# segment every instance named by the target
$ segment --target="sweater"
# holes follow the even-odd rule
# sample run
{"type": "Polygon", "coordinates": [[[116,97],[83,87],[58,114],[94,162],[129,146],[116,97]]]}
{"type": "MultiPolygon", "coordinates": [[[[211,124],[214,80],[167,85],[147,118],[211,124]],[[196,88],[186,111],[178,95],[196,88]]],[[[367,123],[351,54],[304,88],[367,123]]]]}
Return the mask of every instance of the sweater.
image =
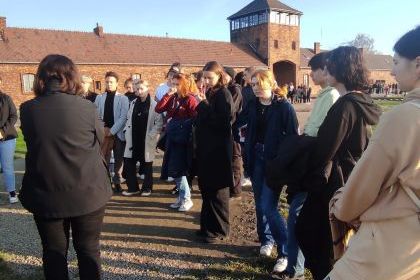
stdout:
{"type": "Polygon", "coordinates": [[[323,122],[329,110],[339,97],[339,93],[335,88],[328,86],[320,91],[316,100],[312,111],[305,125],[304,130],[304,134],[309,136],[316,137],[318,133],[319,128],[323,122]]]}
{"type": "Polygon", "coordinates": [[[420,197],[420,151],[419,147],[420,139],[420,109],[410,102],[415,102],[420,105],[420,88],[418,88],[407,94],[403,104],[397,106],[383,115],[367,149],[355,167],[345,186],[335,194],[330,211],[337,219],[348,222],[358,219],[365,221],[378,221],[415,215],[418,211],[415,205],[403,189],[402,185],[411,188],[420,197]]]}

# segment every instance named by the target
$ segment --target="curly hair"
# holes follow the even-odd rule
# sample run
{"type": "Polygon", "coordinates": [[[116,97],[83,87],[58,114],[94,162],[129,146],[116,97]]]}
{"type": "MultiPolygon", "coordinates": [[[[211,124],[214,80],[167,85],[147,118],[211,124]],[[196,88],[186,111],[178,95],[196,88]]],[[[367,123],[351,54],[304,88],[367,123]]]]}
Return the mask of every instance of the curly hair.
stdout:
{"type": "Polygon", "coordinates": [[[334,77],[338,82],[343,84],[348,91],[360,90],[364,90],[368,83],[368,77],[369,73],[365,65],[362,53],[358,48],[351,46],[342,46],[330,51],[327,61],[327,69],[330,75],[334,77]]]}

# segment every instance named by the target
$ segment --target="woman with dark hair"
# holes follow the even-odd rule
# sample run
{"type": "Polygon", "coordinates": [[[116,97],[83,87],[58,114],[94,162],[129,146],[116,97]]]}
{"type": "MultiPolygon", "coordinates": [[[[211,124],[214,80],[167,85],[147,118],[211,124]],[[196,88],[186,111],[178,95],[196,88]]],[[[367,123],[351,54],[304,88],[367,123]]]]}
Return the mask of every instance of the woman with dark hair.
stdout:
{"type": "Polygon", "coordinates": [[[67,254],[71,228],[73,243],[78,259],[80,280],[101,279],[100,249],[99,240],[106,204],[112,194],[111,186],[105,161],[101,155],[100,144],[104,135],[103,125],[100,121],[94,104],[78,95],[81,89],[77,68],[69,58],[61,55],[49,55],[41,61],[36,74],[34,88],[35,98],[22,104],[20,110],[21,127],[27,147],[26,168],[19,197],[24,207],[33,214],[42,242],[44,275],[47,280],[55,280],[68,279],[67,254]]]}
{"type": "Polygon", "coordinates": [[[167,113],[168,123],[166,127],[166,133],[167,137],[165,155],[167,162],[168,175],[173,178],[179,191],[177,200],[169,206],[179,211],[184,212],[189,210],[193,207],[193,203],[191,197],[190,189],[187,178],[188,169],[190,165],[191,155],[189,147],[192,124],[192,120],[196,115],[196,111],[197,101],[193,94],[189,91],[190,87],[189,82],[184,74],[175,74],[172,79],[172,84],[173,88],[159,101],[155,108],[156,113],[167,113]]]}
{"type": "Polygon", "coordinates": [[[420,174],[419,170],[420,150],[417,145],[420,141],[420,26],[403,36],[394,46],[395,53],[392,74],[398,82],[402,90],[408,92],[402,104],[397,106],[382,117],[366,151],[355,167],[344,188],[338,190],[331,201],[330,213],[332,217],[347,223],[359,222],[360,226],[355,236],[353,236],[346,251],[329,275],[329,279],[378,279],[385,280],[420,279],[420,257],[419,234],[420,230],[419,215],[420,174]]]}
{"type": "Polygon", "coordinates": [[[231,124],[234,106],[232,96],[226,87],[227,85],[227,78],[222,66],[214,60],[206,64],[203,69],[205,82],[207,87],[206,98],[197,106],[196,133],[196,150],[198,169],[198,183],[201,191],[203,203],[201,211],[199,236],[203,237],[203,241],[209,243],[228,237],[230,225],[229,220],[229,205],[230,189],[233,185],[232,160],[232,133],[231,124]]]}
{"type": "MultiPolygon", "coordinates": [[[[12,204],[18,202],[15,185],[14,162],[14,156],[16,145],[16,139],[18,135],[16,130],[14,126],[17,120],[17,111],[12,99],[8,95],[4,93],[0,89],[0,159],[1,167],[3,171],[5,186],[7,191],[9,195],[9,202],[12,204]]],[[[2,79],[0,76],[0,87],[2,84],[2,79]]]]}
{"type": "Polygon", "coordinates": [[[323,279],[332,268],[333,260],[333,245],[329,221],[328,204],[335,191],[344,185],[356,163],[360,158],[368,143],[371,126],[378,122],[381,111],[368,94],[361,92],[367,84],[367,73],[361,52],[356,47],[340,47],[330,51],[326,67],[328,84],[337,89],[341,97],[330,109],[318,131],[315,145],[308,164],[309,173],[305,175],[303,188],[309,193],[297,221],[296,228],[297,239],[305,257],[305,266],[309,268],[315,280],[323,279]]]}

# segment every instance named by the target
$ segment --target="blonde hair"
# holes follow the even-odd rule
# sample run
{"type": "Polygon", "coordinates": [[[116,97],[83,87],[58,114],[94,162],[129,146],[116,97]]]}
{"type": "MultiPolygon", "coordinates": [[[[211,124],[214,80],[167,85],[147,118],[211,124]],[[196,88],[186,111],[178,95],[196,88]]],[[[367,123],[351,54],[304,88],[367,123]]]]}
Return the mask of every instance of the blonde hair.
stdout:
{"type": "Polygon", "coordinates": [[[86,75],[82,75],[81,77],[81,81],[83,82],[87,82],[91,84],[92,84],[93,81],[92,78],[86,75]]]}
{"type": "Polygon", "coordinates": [[[278,85],[274,77],[274,75],[272,71],[268,70],[256,70],[252,76],[252,78],[256,78],[257,80],[257,84],[261,89],[266,90],[270,90],[277,96],[281,98],[286,98],[287,96],[287,87],[278,87],[278,85]]]}
{"type": "Polygon", "coordinates": [[[149,87],[149,84],[147,80],[137,79],[132,79],[132,81],[130,81],[134,84],[133,85],[138,83],[140,85],[146,85],[144,86],[149,87]]]}
{"type": "Polygon", "coordinates": [[[273,91],[275,95],[281,98],[286,98],[288,93],[288,89],[287,85],[283,85],[283,86],[277,88],[273,91]]]}
{"type": "Polygon", "coordinates": [[[265,90],[270,90],[268,89],[274,90],[277,88],[277,84],[274,78],[274,76],[272,72],[268,70],[258,70],[254,72],[251,78],[256,78],[258,82],[257,81],[257,85],[262,89],[265,90]]]}

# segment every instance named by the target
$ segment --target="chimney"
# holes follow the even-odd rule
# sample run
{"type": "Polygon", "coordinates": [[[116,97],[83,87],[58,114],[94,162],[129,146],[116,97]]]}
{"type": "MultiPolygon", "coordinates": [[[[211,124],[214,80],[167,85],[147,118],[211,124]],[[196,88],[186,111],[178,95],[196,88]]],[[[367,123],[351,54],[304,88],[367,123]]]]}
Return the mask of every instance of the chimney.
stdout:
{"type": "Polygon", "coordinates": [[[320,53],[320,42],[314,42],[314,50],[313,48],[314,54],[316,54],[320,53]]]}
{"type": "Polygon", "coordinates": [[[104,33],[103,35],[103,27],[101,26],[99,26],[98,22],[97,25],[94,29],[95,30],[93,30],[95,34],[99,37],[103,37],[104,33]]]}
{"type": "Polygon", "coordinates": [[[0,17],[0,41],[7,41],[6,24],[6,17],[0,17]]]}

